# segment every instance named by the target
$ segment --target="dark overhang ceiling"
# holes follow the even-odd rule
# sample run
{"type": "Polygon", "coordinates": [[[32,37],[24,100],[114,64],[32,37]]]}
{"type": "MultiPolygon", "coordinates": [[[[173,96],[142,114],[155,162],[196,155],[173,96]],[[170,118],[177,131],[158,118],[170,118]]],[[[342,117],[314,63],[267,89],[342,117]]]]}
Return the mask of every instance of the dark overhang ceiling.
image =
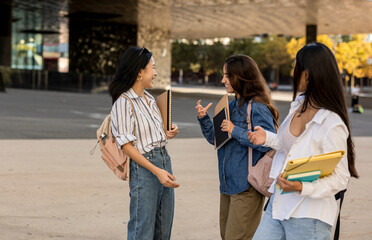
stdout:
{"type": "Polygon", "coordinates": [[[33,0],[13,0],[13,8],[16,9],[13,21],[22,21],[23,26],[18,29],[25,31],[58,31],[61,17],[79,18],[98,21],[114,22],[137,25],[138,14],[138,7],[145,7],[145,12],[151,13],[153,7],[161,8],[167,6],[171,6],[171,16],[153,16],[160,21],[170,18],[171,22],[171,38],[190,38],[188,39],[223,37],[250,37],[268,33],[295,36],[305,36],[305,24],[316,24],[318,28],[318,34],[339,34],[372,33],[372,1],[366,0],[155,0],[33,0]]]}

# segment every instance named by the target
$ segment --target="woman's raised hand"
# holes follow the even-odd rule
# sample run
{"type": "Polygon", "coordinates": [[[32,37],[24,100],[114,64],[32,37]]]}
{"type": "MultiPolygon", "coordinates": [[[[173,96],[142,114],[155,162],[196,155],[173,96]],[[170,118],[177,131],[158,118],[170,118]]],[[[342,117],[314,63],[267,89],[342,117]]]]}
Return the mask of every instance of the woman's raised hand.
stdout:
{"type": "Polygon", "coordinates": [[[200,104],[201,100],[198,100],[195,108],[196,108],[198,115],[198,117],[199,119],[204,117],[206,114],[208,110],[212,105],[212,103],[209,103],[205,108],[200,104]]]}
{"type": "Polygon", "coordinates": [[[265,130],[261,127],[259,126],[255,126],[257,127],[254,127],[255,132],[248,131],[247,134],[250,141],[255,145],[261,145],[265,143],[266,139],[266,134],[265,130]]]}

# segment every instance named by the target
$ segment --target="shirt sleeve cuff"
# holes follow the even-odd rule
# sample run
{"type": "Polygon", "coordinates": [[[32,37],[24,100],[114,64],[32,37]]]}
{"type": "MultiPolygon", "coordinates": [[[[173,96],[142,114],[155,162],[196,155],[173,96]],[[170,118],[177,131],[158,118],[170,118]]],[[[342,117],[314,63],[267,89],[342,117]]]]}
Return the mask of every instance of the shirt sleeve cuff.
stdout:
{"type": "Polygon", "coordinates": [[[310,182],[302,182],[302,190],[300,194],[302,196],[309,196],[313,193],[314,187],[314,185],[310,182]]]}
{"type": "Polygon", "coordinates": [[[130,142],[136,142],[137,140],[137,138],[133,135],[120,135],[116,136],[116,141],[119,149],[124,145],[130,142]]]}
{"type": "Polygon", "coordinates": [[[276,138],[276,133],[271,133],[273,132],[267,131],[265,129],[266,136],[266,140],[264,144],[262,145],[266,147],[271,147],[272,145],[273,140],[276,138]]]}
{"type": "Polygon", "coordinates": [[[236,126],[235,125],[231,134],[233,138],[238,139],[239,139],[242,134],[244,133],[244,129],[240,127],[236,126]]]}
{"type": "Polygon", "coordinates": [[[210,118],[208,114],[208,113],[203,117],[201,118],[197,117],[198,121],[201,123],[203,123],[209,120],[210,118]]]}

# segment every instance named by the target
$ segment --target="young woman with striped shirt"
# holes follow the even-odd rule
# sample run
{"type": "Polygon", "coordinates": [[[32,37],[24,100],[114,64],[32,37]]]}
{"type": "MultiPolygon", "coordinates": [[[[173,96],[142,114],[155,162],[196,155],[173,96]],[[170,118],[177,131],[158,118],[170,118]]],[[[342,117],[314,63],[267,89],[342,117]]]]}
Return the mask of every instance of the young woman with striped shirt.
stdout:
{"type": "Polygon", "coordinates": [[[166,149],[167,141],[178,134],[178,127],[173,123],[171,131],[164,131],[160,112],[152,95],[147,92],[144,88],[152,88],[154,79],[157,74],[155,67],[155,61],[151,53],[146,48],[132,47],[125,51],[120,60],[115,77],[108,88],[113,102],[111,114],[111,121],[113,134],[116,138],[119,147],[131,158],[130,165],[130,219],[128,223],[127,240],[138,239],[170,239],[174,210],[174,188],[179,186],[172,174],[171,161],[166,149]]]}

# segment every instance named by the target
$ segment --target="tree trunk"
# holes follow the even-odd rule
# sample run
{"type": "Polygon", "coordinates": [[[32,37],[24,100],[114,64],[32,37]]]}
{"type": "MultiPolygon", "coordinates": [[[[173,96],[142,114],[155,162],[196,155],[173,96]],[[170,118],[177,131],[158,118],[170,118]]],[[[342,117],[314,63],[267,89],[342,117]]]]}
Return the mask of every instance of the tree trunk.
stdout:
{"type": "Polygon", "coordinates": [[[279,66],[273,66],[274,77],[273,81],[276,85],[277,87],[279,84],[279,66]]]}
{"type": "Polygon", "coordinates": [[[183,69],[180,69],[179,72],[179,76],[178,83],[182,85],[183,83],[183,69]]]}
{"type": "Polygon", "coordinates": [[[0,92],[5,92],[5,85],[3,79],[3,74],[4,73],[0,72],[0,92]]]}

